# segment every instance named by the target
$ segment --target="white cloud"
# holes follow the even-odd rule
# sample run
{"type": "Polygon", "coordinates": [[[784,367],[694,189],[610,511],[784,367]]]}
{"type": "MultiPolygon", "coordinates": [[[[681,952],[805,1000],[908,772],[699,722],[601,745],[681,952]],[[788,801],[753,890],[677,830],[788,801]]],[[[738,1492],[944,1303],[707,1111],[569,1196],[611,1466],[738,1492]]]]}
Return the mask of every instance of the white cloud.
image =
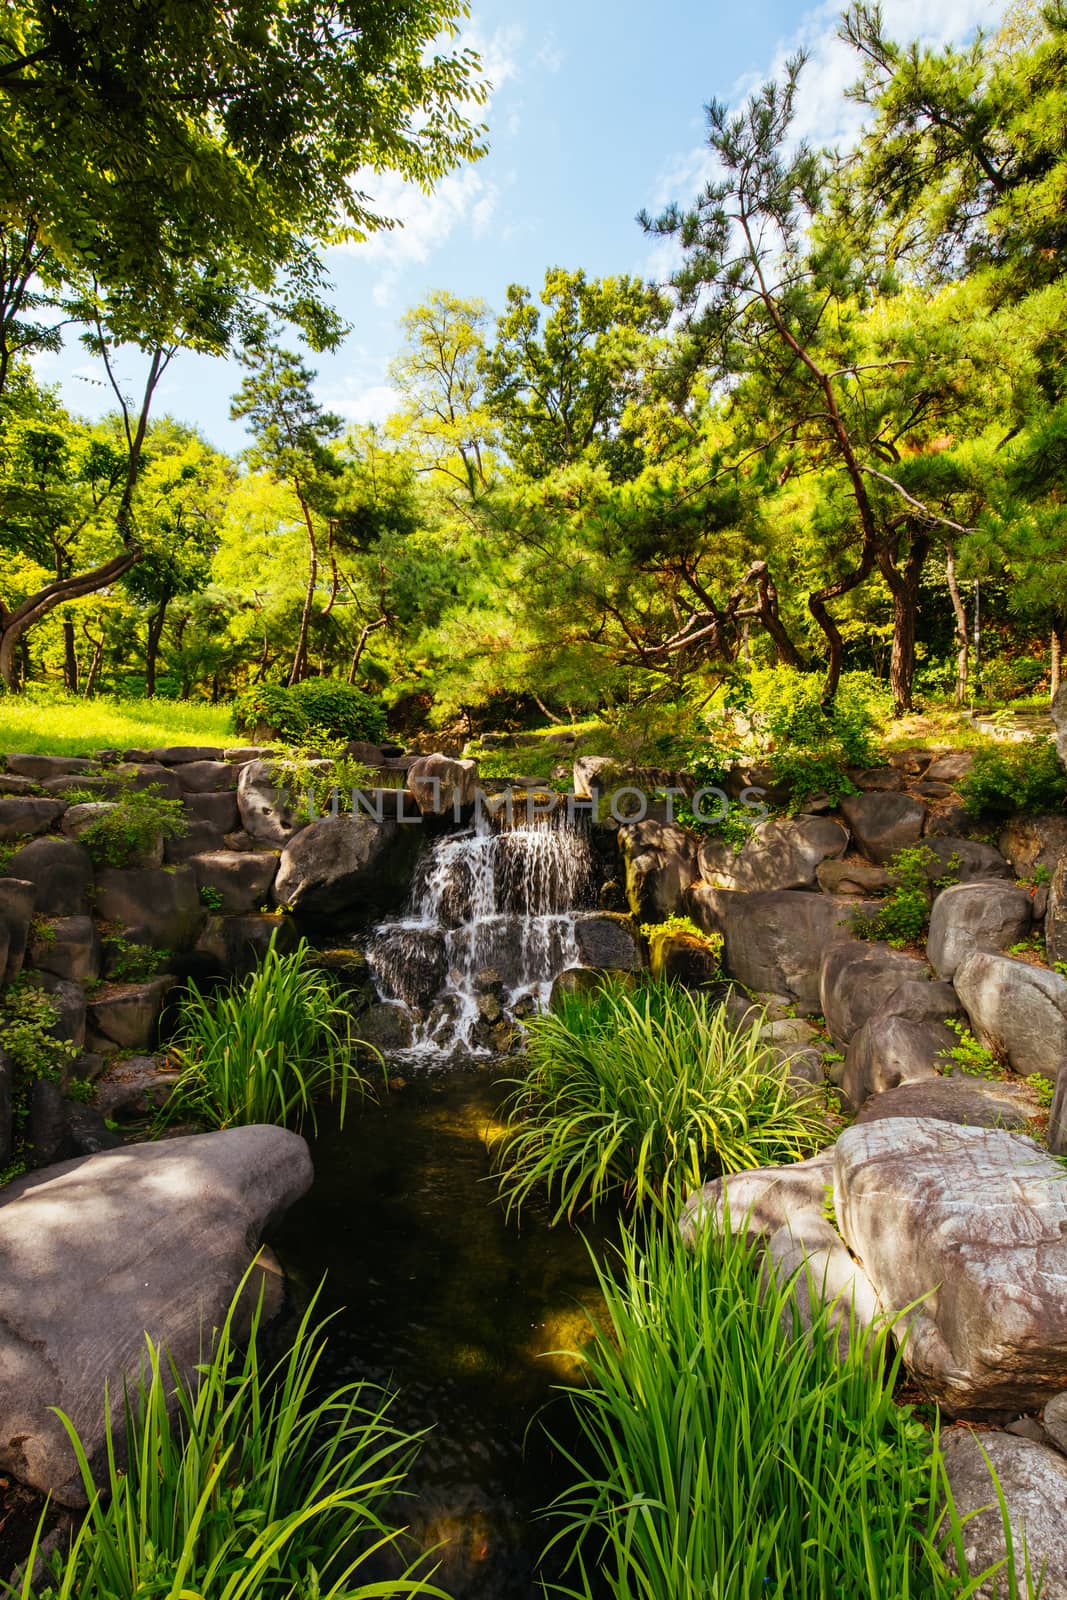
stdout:
{"type": "Polygon", "coordinates": [[[340,415],[348,421],[358,424],[384,424],[388,417],[400,408],[402,398],[398,391],[385,382],[364,384],[357,378],[347,377],[336,383],[317,386],[318,396],[324,406],[340,415]]]}
{"type": "Polygon", "coordinates": [[[560,47],[554,33],[550,32],[537,52],[535,58],[535,62],[546,71],[553,74],[558,73],[563,65],[566,58],[565,53],[560,47]]]}

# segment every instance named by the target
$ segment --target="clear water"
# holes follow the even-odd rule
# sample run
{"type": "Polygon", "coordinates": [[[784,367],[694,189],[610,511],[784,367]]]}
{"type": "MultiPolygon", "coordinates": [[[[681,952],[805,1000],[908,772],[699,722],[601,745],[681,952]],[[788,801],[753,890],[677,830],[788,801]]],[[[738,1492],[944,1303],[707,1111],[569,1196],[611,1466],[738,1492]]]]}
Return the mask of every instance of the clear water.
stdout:
{"type": "Polygon", "coordinates": [[[498,1076],[476,1071],[421,1076],[346,1122],[344,1131],[323,1128],[313,1147],[316,1175],[312,1192],[288,1215],[275,1247],[295,1280],[312,1289],[326,1273],[325,1308],[343,1308],[330,1333],[328,1377],[340,1383],[363,1377],[398,1389],[395,1417],[409,1429],[431,1428],[410,1481],[415,1496],[397,1511],[422,1546],[444,1541],[438,1583],[458,1600],[531,1600],[542,1595],[536,1563],[547,1533],[535,1514],[558,1493],[568,1470],[544,1429],[573,1446],[570,1406],[558,1387],[577,1381],[577,1368],[561,1351],[582,1342],[601,1303],[585,1241],[565,1226],[550,1229],[544,1214],[524,1211],[521,1226],[506,1222],[491,1182],[485,1141],[504,1091],[498,1076]]]}

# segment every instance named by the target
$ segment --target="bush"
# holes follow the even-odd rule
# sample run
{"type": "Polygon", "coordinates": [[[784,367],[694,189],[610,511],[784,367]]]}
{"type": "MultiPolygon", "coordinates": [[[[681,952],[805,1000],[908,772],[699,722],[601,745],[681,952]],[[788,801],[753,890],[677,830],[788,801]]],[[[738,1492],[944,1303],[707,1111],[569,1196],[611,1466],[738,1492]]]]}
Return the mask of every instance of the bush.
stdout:
{"type": "MultiPolygon", "coordinates": [[[[946,1545],[963,1571],[961,1524],[952,1504],[937,1439],[892,1392],[901,1367],[888,1331],[852,1329],[851,1350],[841,1358],[827,1309],[816,1311],[810,1332],[798,1326],[792,1284],[769,1281],[760,1293],[759,1244],[707,1228],[693,1251],[684,1248],[671,1214],[640,1243],[624,1234],[615,1273],[597,1266],[609,1322],[578,1355],[588,1382],[569,1391],[584,1441],[576,1454],[562,1451],[575,1476],[550,1509],[559,1526],[547,1547],[570,1558],[560,1593],[586,1600],[605,1592],[619,1600],[744,1600],[763,1595],[808,1600],[861,1596],[874,1600],[962,1600],[978,1590],[978,1574],[961,1581],[945,1564],[946,1545]]],[[[996,1592],[1006,1597],[1021,1593],[1006,1572],[996,1592]]]]}
{"type": "Polygon", "coordinates": [[[891,891],[876,913],[869,917],[858,915],[853,919],[853,932],[860,938],[886,941],[897,948],[920,940],[928,923],[933,892],[958,881],[959,857],[953,854],[943,874],[933,876],[940,866],[940,859],[928,846],[918,845],[898,850],[886,865],[891,891]]]}
{"type": "Polygon", "coordinates": [[[181,799],[164,798],[158,784],[152,784],[143,789],[128,788],[119,793],[110,810],[88,825],[79,837],[95,864],[122,867],[151,850],[158,838],[171,839],[184,836],[189,829],[181,799]]]}
{"type": "Polygon", "coordinates": [[[65,1071],[80,1052],[67,1041],[55,1037],[54,1030],[59,1019],[58,1007],[51,996],[33,984],[26,975],[21,975],[8,986],[0,1001],[0,1047],[10,1060],[13,1070],[10,1092],[12,1155],[7,1167],[0,1172],[0,1184],[8,1182],[26,1170],[28,1158],[27,1139],[31,1096],[34,1082],[42,1080],[60,1083],[65,1071]]]}
{"type": "Polygon", "coordinates": [[[788,786],[794,807],[817,793],[827,793],[834,801],[853,791],[845,769],[869,766],[878,758],[874,738],[876,718],[887,709],[886,692],[865,673],[843,673],[831,711],[823,709],[821,676],[780,667],[752,672],[752,715],[769,743],[769,762],[776,781],[788,786]]]}
{"type": "Polygon", "coordinates": [[[679,936],[695,941],[714,954],[718,968],[724,944],[723,936],[718,933],[707,933],[686,916],[672,915],[660,923],[640,925],[640,933],[649,943],[649,964],[653,977],[661,975],[670,941],[679,936]]]}
{"type": "Polygon", "coordinates": [[[36,1541],[21,1585],[9,1592],[23,1600],[164,1600],[211,1595],[223,1600],[369,1600],[373,1596],[442,1596],[425,1578],[425,1560],[408,1567],[403,1577],[384,1585],[372,1575],[381,1548],[399,1551],[401,1531],[390,1522],[391,1505],[418,1448],[418,1439],[389,1423],[389,1397],[373,1386],[356,1383],[326,1394],[321,1389],[322,1327],[313,1325],[314,1297],[289,1348],[273,1366],[263,1362],[258,1309],[247,1341],[234,1331],[241,1284],[206,1361],[189,1380],[179,1377],[161,1347],[148,1339],[145,1375],[126,1397],[126,1460],[120,1467],[109,1423],[104,1493],[98,1492],[73,1421],[60,1414],[77,1456],[90,1511],[67,1547],[49,1559],[43,1579],[32,1581],[36,1541]]]}
{"type": "Polygon", "coordinates": [[[1053,811],[1062,808],[1067,801],[1067,777],[1057,757],[1054,742],[1042,739],[1021,743],[998,743],[976,751],[971,769],[961,782],[960,791],[970,814],[1011,815],[1020,812],[1053,811]]]}
{"type": "Polygon", "coordinates": [[[266,724],[277,738],[288,744],[302,744],[318,735],[335,740],[361,740],[377,743],[385,733],[385,713],[380,703],[357,688],[334,679],[312,677],[291,688],[274,685],[258,685],[246,691],[235,700],[234,714],[238,730],[252,734],[260,724],[266,724]]]}
{"type": "Polygon", "coordinates": [[[174,1048],[181,1071],[163,1118],[191,1116],[217,1129],[243,1124],[274,1123],[299,1128],[306,1118],[315,1125],[315,1101],[323,1095],[338,1096],[342,1121],[350,1086],[362,1093],[365,1086],[354,1064],[350,1014],[339,1002],[331,977],[311,964],[311,951],[304,940],[292,955],[279,955],[275,931],[261,965],[241,983],[221,993],[205,996],[192,980],[181,1006],[174,1048]]]}
{"type": "Polygon", "coordinates": [[[982,672],[982,696],[996,701],[1018,699],[1032,695],[1049,678],[1049,667],[1045,660],[1027,656],[1020,656],[1012,660],[998,659],[984,665],[982,672]]]}
{"type": "Polygon", "coordinates": [[[720,1173],[796,1160],[813,1153],[827,1136],[822,1097],[797,1095],[786,1065],[778,1064],[758,1037],[763,1017],[735,1032],[719,1002],[669,984],[650,982],[632,996],[611,985],[590,996],[566,995],[558,1012],[531,1017],[527,1023],[529,1067],[507,1098],[501,1112],[506,1128],[494,1153],[501,1188],[509,1213],[542,1186],[557,1200],[556,1221],[615,1195],[638,1205],[674,1181],[695,1184],[720,1173]]]}

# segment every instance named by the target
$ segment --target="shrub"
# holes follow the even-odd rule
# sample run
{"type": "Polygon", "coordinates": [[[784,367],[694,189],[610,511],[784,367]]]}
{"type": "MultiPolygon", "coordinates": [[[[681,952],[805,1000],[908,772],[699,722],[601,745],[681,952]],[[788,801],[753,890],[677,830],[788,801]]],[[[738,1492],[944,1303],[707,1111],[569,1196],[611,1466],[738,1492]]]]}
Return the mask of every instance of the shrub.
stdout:
{"type": "Polygon", "coordinates": [[[821,676],[780,667],[753,671],[751,713],[770,745],[769,761],[777,782],[788,785],[793,806],[822,791],[837,799],[853,791],[845,769],[871,765],[877,755],[874,739],[876,718],[887,709],[886,691],[865,673],[843,673],[831,710],[823,708],[821,676]]]}
{"type": "MultiPolygon", "coordinates": [[[[557,1528],[547,1547],[570,1558],[559,1593],[585,1600],[605,1592],[619,1600],[744,1600],[763,1594],[802,1600],[863,1595],[871,1600],[961,1600],[979,1590],[979,1574],[962,1580],[946,1567],[947,1546],[964,1573],[962,1525],[954,1509],[937,1439],[892,1392],[901,1367],[887,1328],[851,1331],[851,1349],[842,1359],[826,1308],[816,1311],[810,1332],[798,1326],[792,1285],[768,1279],[759,1293],[759,1245],[707,1227],[693,1252],[682,1246],[671,1214],[640,1243],[624,1234],[615,1272],[597,1266],[609,1322],[578,1355],[588,1381],[568,1394],[583,1436],[578,1452],[562,1451],[575,1476],[549,1509],[557,1528]]],[[[1000,1576],[1002,1596],[1021,1594],[1010,1571],[1000,1576]]]]}
{"type": "Polygon", "coordinates": [[[555,1219],[595,1205],[610,1194],[640,1204],[674,1181],[695,1184],[718,1173],[800,1159],[818,1149],[826,1134],[822,1097],[797,1095],[786,1066],[778,1063],[759,1039],[762,1016],[735,1032],[720,1003],[669,984],[651,982],[631,996],[611,985],[590,996],[565,996],[558,1012],[532,1017],[527,1022],[529,1066],[503,1104],[505,1130],[494,1153],[502,1194],[510,1213],[542,1185],[557,1202],[555,1219]]]}
{"type": "Polygon", "coordinates": [[[649,943],[649,961],[652,975],[657,978],[662,971],[668,946],[672,938],[682,936],[698,942],[715,955],[717,963],[721,957],[724,942],[721,934],[704,932],[689,917],[673,915],[658,924],[641,924],[640,933],[649,943]]]}
{"type": "Polygon", "coordinates": [[[1062,808],[1067,801],[1067,777],[1058,760],[1053,741],[1042,739],[1024,743],[998,744],[976,750],[972,767],[961,783],[960,790],[970,814],[1010,815],[1019,812],[1053,811],[1062,808]]]}
{"type": "Polygon", "coordinates": [[[857,937],[886,941],[895,947],[902,947],[920,940],[929,919],[933,889],[945,887],[958,881],[959,857],[954,855],[943,873],[935,878],[931,874],[940,865],[939,858],[927,845],[901,848],[886,865],[891,891],[877,912],[870,917],[858,915],[853,918],[853,930],[857,937]]]}
{"type": "Polygon", "coordinates": [[[79,836],[79,842],[83,844],[96,864],[122,867],[151,849],[160,835],[165,839],[181,837],[189,830],[181,800],[163,797],[159,785],[153,784],[143,789],[126,788],[119,793],[110,810],[89,824],[79,836]]]}
{"type": "Polygon", "coordinates": [[[46,1576],[33,1583],[35,1545],[16,1595],[22,1600],[160,1600],[213,1595],[222,1600],[369,1600],[373,1596],[441,1596],[427,1581],[425,1559],[408,1566],[403,1577],[384,1585],[372,1575],[382,1548],[399,1552],[400,1530],[391,1523],[389,1502],[399,1489],[418,1447],[418,1438],[389,1423],[389,1396],[369,1385],[356,1383],[324,1394],[319,1370],[325,1346],[322,1326],[313,1325],[314,1297],[288,1350],[271,1366],[263,1360],[259,1308],[246,1341],[235,1332],[241,1285],[196,1377],[181,1378],[160,1346],[147,1339],[144,1376],[126,1397],[124,1466],[108,1424],[105,1492],[98,1492],[73,1421],[60,1414],[78,1459],[90,1510],[70,1543],[46,1563],[46,1576]]]}
{"type": "Polygon", "coordinates": [[[108,961],[107,968],[109,981],[117,983],[141,983],[149,981],[161,972],[166,971],[173,958],[173,952],[166,948],[130,941],[121,935],[112,934],[105,941],[108,961]]]}
{"type": "Polygon", "coordinates": [[[308,718],[288,687],[259,683],[238,696],[233,704],[235,725],[239,732],[254,734],[260,724],[266,724],[281,741],[288,743],[299,743],[308,732],[308,718]]]}
{"type": "Polygon", "coordinates": [[[350,1087],[362,1093],[365,1086],[354,1064],[350,1013],[340,1004],[330,975],[312,965],[311,950],[303,939],[294,953],[284,956],[277,951],[275,931],[261,965],[240,984],[207,996],[192,981],[179,1013],[174,1052],[181,1070],[164,1115],[166,1120],[190,1115],[215,1128],[258,1123],[275,1123],[299,1128],[307,1118],[314,1127],[316,1099],[337,1096],[343,1121],[350,1087]]]}
{"type": "Polygon", "coordinates": [[[6,1183],[26,1170],[28,1157],[27,1134],[33,1083],[41,1080],[60,1082],[65,1070],[80,1052],[74,1046],[53,1034],[59,1018],[58,1006],[49,994],[38,988],[22,974],[7,987],[0,1002],[0,1047],[10,1059],[14,1072],[10,1089],[11,1109],[11,1158],[6,1168],[0,1171],[0,1184],[6,1183]]]}
{"type": "Polygon", "coordinates": [[[333,739],[378,742],[385,732],[385,713],[381,703],[354,686],[330,678],[310,678],[290,688],[268,684],[255,686],[236,698],[234,712],[238,730],[252,733],[261,722],[267,724],[279,739],[289,744],[299,744],[319,736],[333,739]]]}

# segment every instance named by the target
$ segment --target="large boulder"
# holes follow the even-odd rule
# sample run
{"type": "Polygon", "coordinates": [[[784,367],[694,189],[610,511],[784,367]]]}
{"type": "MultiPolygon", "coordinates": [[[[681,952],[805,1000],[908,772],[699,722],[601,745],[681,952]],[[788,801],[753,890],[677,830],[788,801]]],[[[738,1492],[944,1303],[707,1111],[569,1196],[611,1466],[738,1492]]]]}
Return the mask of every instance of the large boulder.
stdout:
{"type": "Polygon", "coordinates": [[[81,1477],[57,1407],[73,1422],[95,1467],[104,1447],[105,1385],[116,1437],[123,1437],[123,1377],[137,1377],[144,1357],[145,1335],[166,1345],[178,1373],[190,1377],[213,1328],[218,1326],[262,1235],[311,1184],[312,1170],[306,1144],[298,1135],[277,1127],[255,1126],[122,1148],[62,1164],[18,1179],[0,1194],[0,1268],[5,1286],[0,1323],[0,1468],[65,1505],[84,1505],[81,1477]]]}
{"type": "Polygon", "coordinates": [[[1005,823],[998,840],[1000,852],[1007,858],[1018,878],[1030,878],[1039,867],[1052,874],[1060,861],[1067,857],[1067,817],[1061,813],[1032,815],[1021,814],[1011,818],[1005,823]]]}
{"type": "Polygon", "coordinates": [[[585,965],[602,969],[637,970],[642,966],[642,957],[637,928],[632,918],[623,914],[604,912],[579,913],[575,918],[574,929],[580,960],[585,965]]]}
{"type": "Polygon", "coordinates": [[[1067,855],[1056,866],[1049,886],[1044,928],[1047,953],[1050,963],[1067,962],[1067,855]]]}
{"type": "Polygon", "coordinates": [[[592,799],[594,790],[598,792],[609,786],[612,779],[618,777],[621,772],[616,758],[606,756],[590,755],[577,757],[574,762],[572,780],[573,791],[576,799],[587,801],[592,799]]]}
{"type": "Polygon", "coordinates": [[[11,753],[4,758],[5,769],[7,773],[40,783],[54,778],[77,774],[92,774],[94,763],[87,758],[50,756],[41,754],[11,753]]]}
{"type": "Polygon", "coordinates": [[[241,914],[257,911],[271,902],[271,892],[280,860],[276,854],[264,852],[236,852],[219,850],[188,858],[188,864],[195,877],[198,892],[203,902],[224,914],[241,914]]]}
{"type": "Polygon", "coordinates": [[[798,891],[773,891],[749,894],[697,885],[689,891],[686,902],[694,921],[707,932],[722,931],[725,940],[723,964],[726,972],[752,991],[776,995],[810,1013],[819,1009],[819,973],[823,952],[838,941],[850,939],[852,907],[840,905],[828,895],[798,891]]]}
{"type": "Polygon", "coordinates": [[[952,834],[924,837],[922,842],[928,856],[926,875],[931,884],[936,886],[938,880],[947,877],[961,883],[977,880],[1010,879],[1014,876],[1011,866],[1000,851],[985,843],[952,834]]]}
{"type": "Polygon", "coordinates": [[[0,797],[0,840],[9,841],[22,837],[38,835],[46,832],[54,826],[63,814],[65,803],[61,800],[28,796],[0,797]]]}
{"type": "MultiPolygon", "coordinates": [[[[296,792],[300,781],[300,770],[290,761],[256,759],[240,765],[237,789],[237,800],[242,826],[251,837],[261,843],[278,847],[285,845],[303,824],[301,808],[305,805],[305,797],[296,792]]],[[[310,764],[325,774],[331,763],[324,761],[310,764]]]]}
{"type": "MultiPolygon", "coordinates": [[[[976,1575],[1004,1562],[998,1577],[987,1580],[974,1592],[978,1600],[996,1600],[1016,1591],[1021,1597],[1036,1591],[1028,1587],[1028,1572],[1034,1585],[1040,1580],[1040,1600],[1067,1600],[1067,1459],[1046,1445],[1010,1434],[962,1429],[942,1430],[940,1440],[946,1474],[962,1529],[963,1552],[970,1573],[976,1575]],[[1011,1591],[1006,1573],[1007,1547],[1000,1498],[1003,1496],[1012,1537],[1012,1561],[1017,1589],[1011,1591]]],[[[949,1561],[955,1565],[950,1546],[949,1561]]]]}
{"type": "Polygon", "coordinates": [[[681,911],[684,892],[698,876],[696,841],[693,836],[678,825],[647,819],[621,826],[617,835],[624,862],[627,899],[633,914],[639,922],[657,923],[681,911]]]}
{"type": "Polygon", "coordinates": [[[701,876],[707,882],[721,888],[746,891],[765,891],[814,888],[820,863],[843,855],[848,843],[848,832],[834,819],[815,816],[783,817],[771,816],[757,824],[740,850],[736,851],[728,841],[710,836],[701,841],[698,854],[701,876]]]}
{"type": "Polygon", "coordinates": [[[7,867],[12,877],[30,882],[34,888],[34,909],[37,914],[45,917],[89,914],[93,878],[92,860],[84,847],[72,840],[46,837],[34,840],[15,853],[7,867]]]}
{"type": "Polygon", "coordinates": [[[414,796],[420,815],[432,818],[452,818],[457,821],[474,804],[478,777],[477,763],[471,759],[456,759],[438,753],[417,759],[408,770],[405,787],[414,796]]]}
{"type": "MultiPolygon", "coordinates": [[[[117,809],[117,802],[103,800],[75,804],[68,808],[63,818],[62,831],[68,837],[81,841],[94,826],[103,821],[117,809]]],[[[162,867],[164,856],[164,840],[162,831],[157,831],[137,851],[131,850],[125,860],[125,865],[141,867],[162,867]]]]}
{"type": "Polygon", "coordinates": [[[982,1044],[1006,1058],[1014,1071],[1025,1077],[1035,1073],[1054,1081],[1067,1054],[1067,980],[1058,974],[994,952],[976,951],[965,959],[955,974],[955,988],[969,1018],[973,1032],[982,1044]]]}
{"type": "Polygon", "coordinates": [[[1048,1136],[1049,1149],[1053,1154],[1062,1155],[1067,1154],[1067,1059],[1065,1059],[1058,1072],[1050,1113],[1048,1136]]]}
{"type": "Polygon", "coordinates": [[[877,864],[885,863],[901,849],[916,844],[921,837],[927,809],[923,801],[907,794],[884,792],[866,792],[845,797],[841,802],[840,809],[852,832],[857,846],[868,858],[877,864]]]}
{"type": "Polygon", "coordinates": [[[12,981],[22,969],[35,905],[35,885],[23,878],[0,876],[0,935],[6,935],[4,942],[6,950],[5,964],[0,971],[0,986],[12,981]]]}
{"type": "Polygon", "coordinates": [[[241,976],[255,969],[261,962],[272,940],[279,954],[290,954],[297,948],[299,937],[292,918],[272,913],[254,913],[244,915],[208,916],[194,947],[194,954],[210,971],[241,976]]]}
{"type": "Polygon", "coordinates": [[[88,915],[56,919],[39,926],[33,937],[31,948],[32,965],[37,969],[74,983],[92,982],[100,976],[102,961],[101,945],[92,919],[88,915]]]}
{"type": "Polygon", "coordinates": [[[105,868],[99,872],[97,881],[96,910],[103,920],[117,924],[126,937],[171,951],[183,950],[195,942],[202,920],[202,910],[193,873],[187,865],[165,868],[105,868]]]}
{"type": "Polygon", "coordinates": [[[841,1088],[852,1109],[857,1110],[872,1096],[878,1096],[903,1084],[913,1084],[936,1078],[936,1064],[944,1052],[956,1042],[953,1033],[941,1023],[930,1021],[914,1021],[900,1015],[880,1014],[863,1023],[848,1045],[841,1088]]]}
{"type": "Polygon", "coordinates": [[[1026,1410],[1067,1384],[1067,1301],[1062,1286],[1067,1276],[1067,1188],[1060,1165],[1028,1139],[1010,1133],[921,1118],[895,1118],[854,1125],[841,1134],[834,1149],[834,1197],[836,1216],[846,1242],[867,1270],[887,1314],[904,1318],[906,1364],[931,1398],[954,1414],[1026,1410]]]}
{"type": "MultiPolygon", "coordinates": [[[[164,844],[164,860],[167,865],[185,864],[197,855],[208,854],[227,848],[225,835],[213,824],[197,819],[187,819],[187,831],[178,837],[166,840],[164,844]]],[[[251,849],[252,842],[242,832],[241,837],[251,849]]]]}
{"type": "Polygon", "coordinates": [[[746,1232],[766,1238],[804,1212],[821,1213],[833,1188],[833,1150],[828,1150],[802,1161],[783,1166],[752,1169],[712,1180],[688,1193],[679,1221],[681,1235],[687,1244],[692,1244],[702,1229],[710,1223],[720,1230],[728,1223],[732,1233],[746,1232]]]}
{"type": "Polygon", "coordinates": [[[816,947],[812,954],[821,961],[818,984],[819,1005],[832,1038],[839,1048],[847,1046],[866,1021],[880,1013],[886,1014],[889,999],[902,985],[930,979],[929,967],[917,958],[895,950],[883,943],[850,940],[830,947],[816,947]]]}
{"type": "Polygon", "coordinates": [[[368,962],[383,996],[402,1001],[408,1006],[421,1011],[429,1007],[445,980],[447,969],[445,938],[440,929],[401,925],[382,928],[368,945],[368,962]]]}
{"type": "Polygon", "coordinates": [[[88,1001],[87,1020],[95,1044],[102,1050],[108,1048],[139,1051],[151,1050],[156,1045],[160,1018],[166,996],[176,981],[171,975],[162,975],[146,982],[109,985],[104,992],[88,1001]]]}
{"type": "Polygon", "coordinates": [[[1004,950],[1023,938],[1030,926],[1031,906],[1029,893],[1014,884],[1001,881],[972,881],[947,887],[936,897],[931,914],[927,944],[927,958],[940,978],[951,980],[968,955],[977,950],[1004,950]]]}
{"type": "Polygon", "coordinates": [[[828,859],[819,864],[816,873],[817,884],[828,893],[856,897],[867,897],[882,893],[889,888],[889,878],[886,868],[854,860],[828,859]]]}
{"type": "Polygon", "coordinates": [[[240,826],[240,816],[236,789],[232,788],[217,792],[192,792],[184,794],[183,800],[187,821],[193,826],[206,824],[224,834],[234,831],[240,826]]]}
{"type": "Polygon", "coordinates": [[[347,913],[388,909],[402,899],[410,872],[411,857],[406,836],[422,830],[405,829],[392,821],[378,822],[364,814],[326,819],[312,823],[294,835],[282,852],[273,891],[275,903],[315,920],[347,913]]]}
{"type": "Polygon", "coordinates": [[[868,1098],[856,1116],[856,1124],[889,1118],[920,1117],[961,1125],[1025,1131],[1039,1113],[1039,1103],[1032,1089],[1022,1083],[980,1079],[959,1073],[948,1076],[925,1076],[920,1080],[913,1079],[868,1098]]]}
{"type": "Polygon", "coordinates": [[[237,768],[234,764],[214,759],[206,759],[186,762],[176,766],[176,775],[183,794],[212,794],[233,789],[237,781],[237,768]]]}

